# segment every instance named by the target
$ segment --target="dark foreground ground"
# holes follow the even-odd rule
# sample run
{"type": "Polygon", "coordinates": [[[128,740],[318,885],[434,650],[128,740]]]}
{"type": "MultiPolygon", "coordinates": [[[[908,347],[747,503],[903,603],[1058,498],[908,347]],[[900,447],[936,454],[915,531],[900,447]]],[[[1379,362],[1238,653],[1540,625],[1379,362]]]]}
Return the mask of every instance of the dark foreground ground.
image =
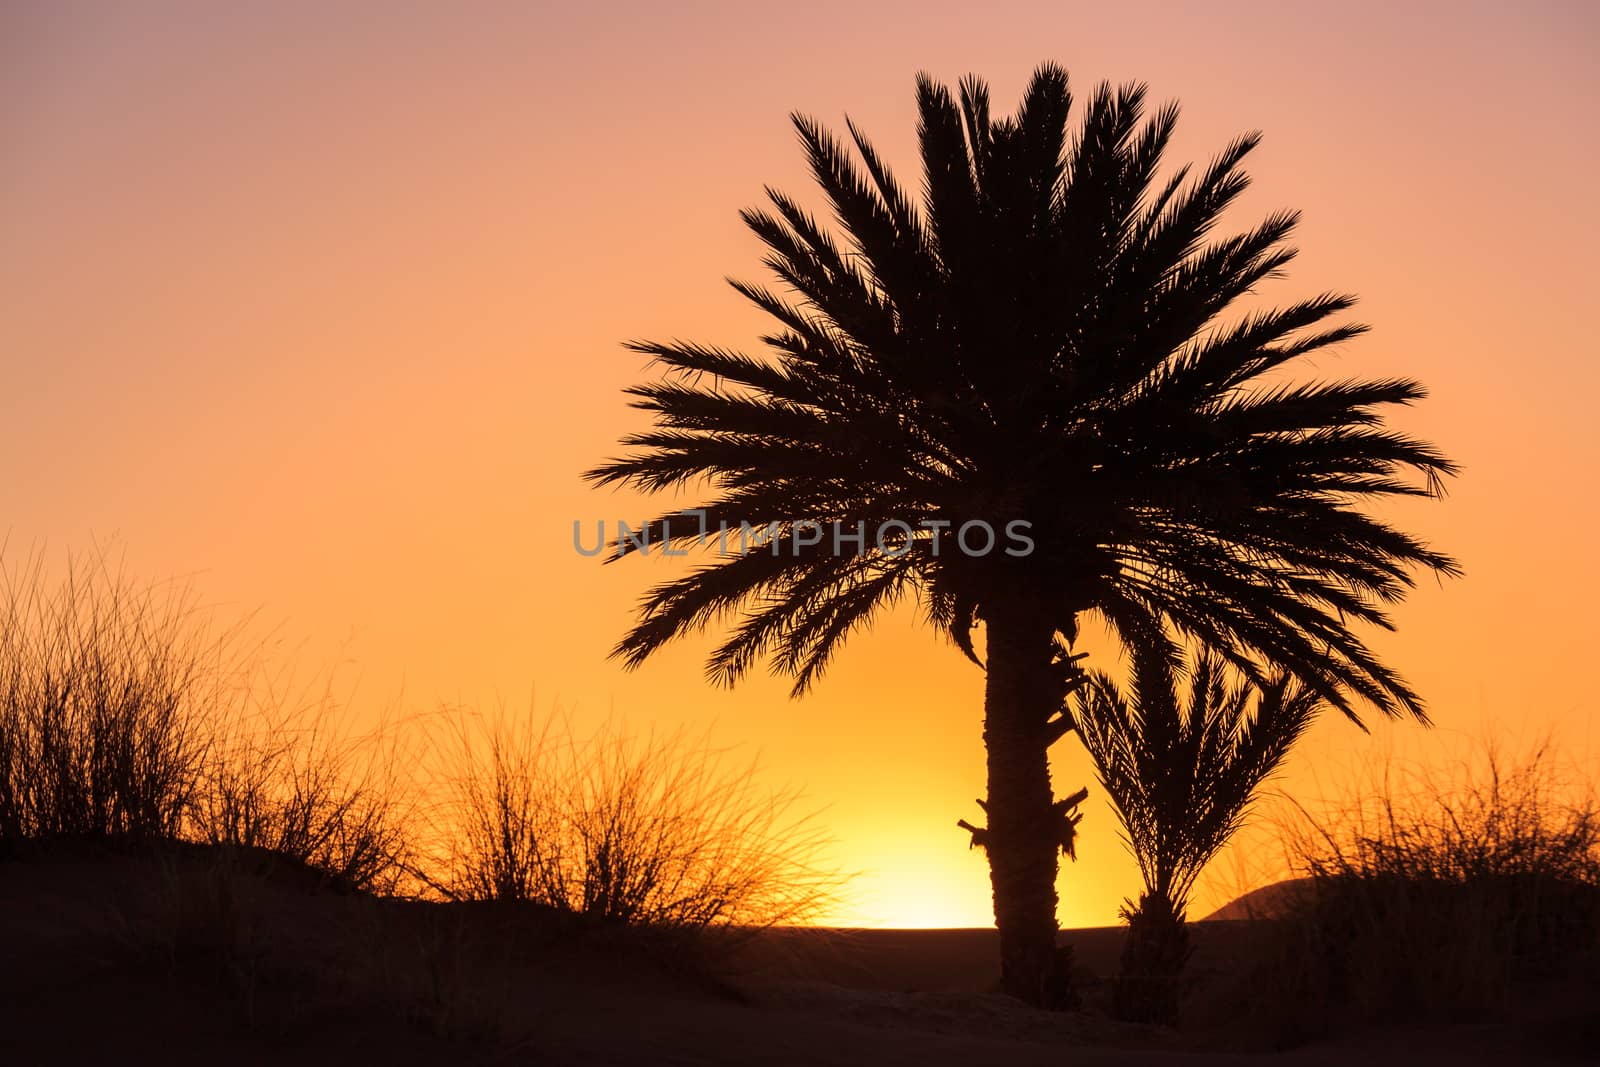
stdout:
{"type": "Polygon", "coordinates": [[[48,855],[0,861],[0,1064],[525,1064],[930,1065],[1137,1064],[1467,1064],[1600,1062],[1600,998],[1592,988],[1552,985],[1530,990],[1486,1020],[1341,1031],[1331,1026],[1311,1042],[1281,1051],[1284,1035],[1251,1014],[1239,981],[1269,927],[1248,919],[1197,924],[1189,1016],[1181,1032],[1116,1024],[1096,1009],[1120,947],[1119,929],[1071,930],[1087,1009],[1065,1014],[1036,1013],[989,991],[995,977],[993,931],[772,931],[734,947],[569,927],[526,909],[386,901],[329,892],[304,871],[193,853],[156,859],[60,849],[48,855]]]}

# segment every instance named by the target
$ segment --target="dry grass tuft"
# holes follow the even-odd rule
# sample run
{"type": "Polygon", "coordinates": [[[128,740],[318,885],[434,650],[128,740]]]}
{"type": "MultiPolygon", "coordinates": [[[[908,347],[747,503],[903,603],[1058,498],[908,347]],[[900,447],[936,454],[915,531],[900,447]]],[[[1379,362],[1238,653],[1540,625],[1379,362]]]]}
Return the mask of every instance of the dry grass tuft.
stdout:
{"type": "Polygon", "coordinates": [[[199,785],[189,805],[184,834],[192,840],[246,851],[264,850],[293,858],[322,873],[330,885],[343,890],[393,894],[407,890],[412,849],[409,836],[413,789],[406,772],[409,754],[398,728],[381,726],[367,734],[352,736],[338,728],[340,706],[326,693],[311,703],[293,703],[270,690],[254,714],[224,723],[217,733],[199,785]]]}
{"type": "Polygon", "coordinates": [[[1389,765],[1350,802],[1314,815],[1303,807],[1283,829],[1294,867],[1309,880],[1304,891],[1295,894],[1260,980],[1258,1013],[1282,1019],[1295,1037],[1322,1033],[1337,1022],[1483,1018],[1505,1006],[1517,987],[1531,980],[1600,976],[1600,808],[1592,780],[1559,759],[1547,741],[1515,759],[1491,743],[1475,762],[1458,766],[1448,775],[1389,765]]]}
{"type": "Polygon", "coordinates": [[[62,580],[52,585],[38,555],[13,568],[0,555],[0,844],[69,837],[151,840],[177,836],[209,760],[218,710],[234,700],[239,630],[212,630],[193,593],[178,584],[136,586],[102,554],[90,559],[70,556],[62,580]]]}
{"type": "Polygon", "coordinates": [[[450,795],[441,813],[446,827],[435,888],[449,899],[527,902],[584,919],[668,929],[753,928],[806,922],[829,904],[840,879],[817,864],[825,839],[811,815],[797,814],[798,793],[765,791],[758,786],[755,762],[733,762],[727,753],[682,733],[642,738],[627,734],[612,722],[581,738],[568,717],[480,716],[463,712],[453,715],[440,743],[450,795]]]}

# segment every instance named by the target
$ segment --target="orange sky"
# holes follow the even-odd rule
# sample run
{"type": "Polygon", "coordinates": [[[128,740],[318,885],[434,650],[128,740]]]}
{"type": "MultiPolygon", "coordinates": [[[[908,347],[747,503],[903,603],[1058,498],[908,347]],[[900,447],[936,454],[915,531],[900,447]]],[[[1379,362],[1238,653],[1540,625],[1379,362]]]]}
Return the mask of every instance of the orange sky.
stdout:
{"type": "MultiPolygon", "coordinates": [[[[437,5],[428,13],[385,5],[37,4],[0,12],[0,527],[18,547],[66,548],[117,535],[139,575],[194,574],[206,596],[283,620],[311,664],[349,655],[370,698],[526,702],[647,724],[690,723],[762,757],[772,781],[804,784],[839,839],[835,859],[863,873],[837,921],[916,925],[988,923],[987,873],[955,825],[982,790],[979,672],[904,613],[848,647],[815,694],[798,703],[764,675],[729,694],[701,683],[703,644],[684,644],[630,675],[604,659],[645,585],[674,565],[655,558],[605,568],[572,552],[571,521],[641,515],[633,497],[588,490],[579,478],[634,421],[619,390],[641,375],[622,338],[678,335],[748,346],[762,324],[720,280],[760,276],[758,248],[735,215],[769,184],[810,195],[786,112],[859,120],[908,180],[914,173],[912,76],[982,73],[1008,108],[1039,60],[1062,61],[1081,90],[1101,79],[1141,79],[1185,108],[1172,159],[1205,157],[1243,129],[1265,129],[1238,223],[1285,205],[1305,210],[1301,258],[1274,298],[1352,288],[1374,333],[1316,365],[1327,374],[1414,374],[1435,394],[1403,423],[1440,443],[1466,467],[1446,503],[1408,510],[1403,520],[1464,560],[1466,579],[1420,589],[1379,646],[1431,701],[1441,728],[1434,738],[1404,726],[1365,739],[1344,722],[1323,722],[1295,756],[1285,784],[1298,789],[1377,745],[1436,752],[1460,732],[1556,725],[1571,748],[1593,751],[1592,607],[1600,598],[1595,541],[1599,374],[1593,332],[1598,17],[1585,5],[1185,5],[969,4],[643,5],[584,12],[537,5],[437,5]]],[[[1064,924],[1108,923],[1137,879],[1097,798],[1062,886],[1064,924]]],[[[1086,781],[1080,755],[1063,753],[1059,784],[1086,781]]],[[[1202,887],[1200,911],[1227,893],[1216,879],[1202,887]]]]}

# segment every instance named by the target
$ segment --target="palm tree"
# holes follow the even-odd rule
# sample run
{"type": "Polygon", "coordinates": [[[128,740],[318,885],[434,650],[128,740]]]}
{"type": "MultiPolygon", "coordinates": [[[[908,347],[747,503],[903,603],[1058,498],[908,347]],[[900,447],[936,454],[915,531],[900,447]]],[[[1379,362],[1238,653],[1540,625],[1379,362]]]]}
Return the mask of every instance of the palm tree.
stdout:
{"type": "Polygon", "coordinates": [[[706,550],[704,531],[748,524],[777,534],[770,550],[725,553],[649,591],[615,654],[634,667],[670,640],[718,623],[731,631],[708,659],[710,679],[730,685],[763,657],[805,692],[848,636],[889,605],[914,596],[932,624],[986,670],[987,824],[973,836],[988,854],[1005,989],[1036,1003],[1059,985],[1055,877],[1077,815],[1052,793],[1047,749],[1072,728],[1064,703],[1076,672],[1069,652],[1081,615],[1095,613],[1121,632],[1163,620],[1252,671],[1258,661],[1283,666],[1352,717],[1363,700],[1388,714],[1424,715],[1419,697],[1360,641],[1354,624],[1390,625],[1383,606],[1405,595],[1415,569],[1454,574],[1455,562],[1360,509],[1381,497],[1437,495],[1453,464],[1430,445],[1384,427],[1382,411],[1425,395],[1410,379],[1290,382],[1285,367],[1363,332],[1358,324],[1329,325],[1354,299],[1331,294],[1224,319],[1224,312],[1291,261],[1296,214],[1283,211],[1236,235],[1207,240],[1222,214],[1248,184],[1240,165],[1260,139],[1252,133],[1229,144],[1207,167],[1155,177],[1178,114],[1173,104],[1146,115],[1144,87],[1098,88],[1073,131],[1067,74],[1050,64],[1036,71],[1015,118],[992,119],[986,86],[969,77],[954,95],[924,75],[917,80],[924,195],[916,203],[853,122],[848,147],[806,116],[792,119],[840,236],[783,193],[769,189],[770,208],[743,212],[784,292],[735,280],[732,286],[773,319],[764,357],[682,340],[632,342],[662,369],[660,378],[629,390],[656,425],[622,440],[627,452],[587,473],[588,479],[662,493],[705,491],[697,516],[674,509],[613,544],[613,559],[649,544],[706,550]],[[972,522],[1028,534],[986,554],[959,550],[952,534],[972,522]],[[987,641],[981,662],[972,635],[981,619],[987,641]],[[845,537],[814,537],[816,522],[845,537]]]}
{"type": "Polygon", "coordinates": [[[1134,669],[1128,696],[1105,674],[1096,672],[1074,697],[1074,717],[1078,732],[1115,807],[1145,884],[1137,903],[1127,901],[1122,913],[1129,926],[1114,1003],[1117,1015],[1130,1021],[1175,1023],[1178,1009],[1178,979],[1189,953],[1185,920],[1189,895],[1199,873],[1240,826],[1258,788],[1276,769],[1325,703],[1320,695],[1280,672],[1258,683],[1229,669],[1220,657],[1202,649],[1189,664],[1188,701],[1181,701],[1174,648],[1159,634],[1155,641],[1133,645],[1134,669]]]}

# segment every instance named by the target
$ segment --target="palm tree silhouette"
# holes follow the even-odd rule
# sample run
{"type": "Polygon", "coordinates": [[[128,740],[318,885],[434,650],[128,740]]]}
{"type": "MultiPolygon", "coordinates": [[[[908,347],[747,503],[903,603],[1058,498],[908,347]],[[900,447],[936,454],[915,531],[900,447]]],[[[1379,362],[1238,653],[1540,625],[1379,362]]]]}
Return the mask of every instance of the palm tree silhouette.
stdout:
{"type": "MultiPolygon", "coordinates": [[[[1359,324],[1324,325],[1353,305],[1351,296],[1326,295],[1221,321],[1225,310],[1291,261],[1296,213],[1277,212],[1251,230],[1207,242],[1218,218],[1248,184],[1240,167],[1259,135],[1238,138],[1205,168],[1155,177],[1178,114],[1170,104],[1147,116],[1143,86],[1096,90],[1073,137],[1067,74],[1051,64],[1035,72],[1016,118],[992,119],[985,84],[968,77],[956,96],[924,75],[917,82],[924,195],[915,203],[854,123],[847,125],[856,155],[809,117],[792,118],[842,240],[788,196],[769,188],[770,209],[743,212],[785,293],[739,281],[730,284],[775,320],[765,359],[690,341],[633,342],[664,374],[629,391],[656,426],[623,439],[627,453],[586,473],[589,480],[663,492],[708,487],[703,523],[777,529],[774,547],[718,559],[650,590],[615,654],[634,667],[671,639],[719,623],[732,629],[707,663],[712,680],[731,685],[763,656],[805,692],[846,637],[886,606],[914,595],[931,622],[986,671],[987,820],[973,835],[989,857],[1005,989],[1038,1004],[1060,989],[1055,876],[1076,821],[1073,800],[1053,797],[1047,749],[1072,728],[1064,703],[1077,670],[1069,651],[1083,613],[1097,613],[1117,631],[1147,630],[1161,618],[1252,671],[1259,660],[1283,667],[1351,716],[1363,699],[1386,713],[1424,714],[1418,696],[1355,636],[1352,623],[1389,624],[1383,605],[1405,595],[1414,568],[1455,574],[1454,561],[1359,509],[1373,498],[1437,495],[1453,464],[1431,446],[1383,427],[1380,411],[1424,396],[1410,379],[1290,383],[1274,371],[1362,332],[1359,324]],[[1031,524],[1031,553],[952,551],[950,532],[973,522],[1031,524]],[[807,521],[869,531],[864,544],[798,535],[807,521]],[[911,530],[878,545],[870,534],[892,520],[911,530]],[[979,619],[987,632],[981,661],[972,637],[979,619]]],[[[682,549],[703,541],[677,510],[648,521],[644,536],[682,549]]],[[[638,550],[619,538],[612,558],[638,550]]]]}
{"type": "Polygon", "coordinates": [[[1118,1016],[1132,1021],[1174,1023],[1178,1013],[1178,978],[1189,955],[1185,913],[1189,895],[1200,872],[1239,827],[1259,787],[1276,769],[1325,703],[1319,695],[1281,672],[1257,682],[1230,670],[1219,656],[1201,649],[1188,666],[1188,700],[1180,698],[1179,658],[1164,634],[1132,645],[1134,669],[1126,696],[1110,677],[1096,671],[1073,698],[1075,725],[1124,828],[1126,840],[1140,867],[1144,888],[1137,902],[1126,902],[1122,914],[1130,926],[1113,1004],[1118,1016]]]}

